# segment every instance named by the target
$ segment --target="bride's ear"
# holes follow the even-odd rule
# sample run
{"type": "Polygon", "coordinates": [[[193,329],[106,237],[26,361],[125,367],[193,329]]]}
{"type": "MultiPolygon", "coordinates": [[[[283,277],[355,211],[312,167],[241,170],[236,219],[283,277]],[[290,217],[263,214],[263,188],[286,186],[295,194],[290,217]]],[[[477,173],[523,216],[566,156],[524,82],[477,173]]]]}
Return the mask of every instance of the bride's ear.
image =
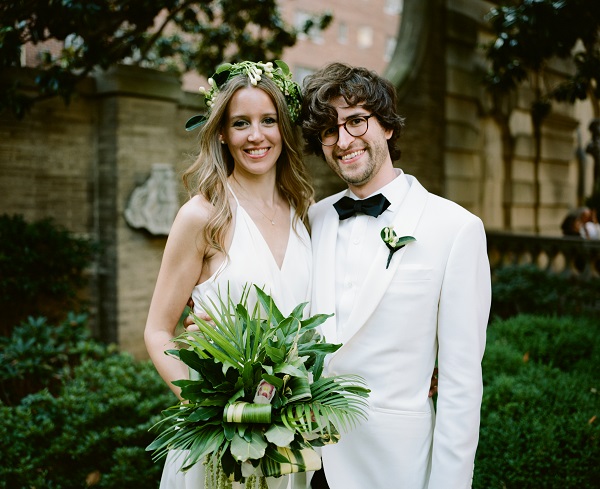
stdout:
{"type": "Polygon", "coordinates": [[[225,145],[226,143],[222,134],[219,135],[219,140],[222,145],[225,145]]]}

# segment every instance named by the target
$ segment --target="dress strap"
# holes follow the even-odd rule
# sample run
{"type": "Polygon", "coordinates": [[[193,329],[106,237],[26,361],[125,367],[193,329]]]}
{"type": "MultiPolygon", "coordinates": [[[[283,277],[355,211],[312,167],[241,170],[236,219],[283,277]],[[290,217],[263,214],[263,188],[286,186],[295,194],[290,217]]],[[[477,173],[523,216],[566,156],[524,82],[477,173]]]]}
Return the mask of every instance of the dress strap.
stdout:
{"type": "Polygon", "coordinates": [[[232,188],[228,181],[227,183],[227,186],[229,190],[234,198],[238,207],[240,207],[240,205],[239,201],[232,188]]]}

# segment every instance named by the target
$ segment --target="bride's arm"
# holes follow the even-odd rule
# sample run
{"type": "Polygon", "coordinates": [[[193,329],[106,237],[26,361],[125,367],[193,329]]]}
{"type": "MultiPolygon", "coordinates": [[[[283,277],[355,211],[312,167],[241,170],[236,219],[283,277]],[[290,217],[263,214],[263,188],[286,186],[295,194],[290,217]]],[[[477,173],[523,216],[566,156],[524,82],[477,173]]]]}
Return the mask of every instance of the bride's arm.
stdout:
{"type": "Polygon", "coordinates": [[[145,343],[149,354],[158,372],[176,395],[180,397],[180,390],[172,384],[172,381],[188,378],[188,368],[180,361],[165,354],[165,350],[177,348],[172,339],[175,334],[175,329],[194,287],[198,283],[205,261],[206,247],[203,235],[204,228],[209,218],[210,210],[203,199],[196,197],[189,201],[179,210],[172,227],[166,244],[160,269],[149,311],[144,334],[145,343]]]}

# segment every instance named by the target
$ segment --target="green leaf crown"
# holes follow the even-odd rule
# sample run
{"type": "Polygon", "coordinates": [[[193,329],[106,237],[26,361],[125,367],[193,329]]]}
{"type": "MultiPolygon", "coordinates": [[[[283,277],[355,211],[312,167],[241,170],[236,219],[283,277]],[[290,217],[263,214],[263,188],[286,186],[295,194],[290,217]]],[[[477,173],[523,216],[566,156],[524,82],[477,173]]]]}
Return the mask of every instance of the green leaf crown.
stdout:
{"type": "Polygon", "coordinates": [[[191,131],[206,122],[220,88],[232,78],[239,75],[244,75],[248,77],[252,85],[256,86],[264,75],[273,81],[284,95],[292,122],[297,123],[301,110],[302,97],[300,85],[294,81],[287,63],[277,59],[274,63],[270,62],[265,63],[259,62],[245,61],[233,64],[227,63],[220,65],[212,77],[208,79],[209,88],[200,87],[199,92],[204,96],[208,110],[207,114],[194,116],[185,123],[186,130],[191,131]]]}

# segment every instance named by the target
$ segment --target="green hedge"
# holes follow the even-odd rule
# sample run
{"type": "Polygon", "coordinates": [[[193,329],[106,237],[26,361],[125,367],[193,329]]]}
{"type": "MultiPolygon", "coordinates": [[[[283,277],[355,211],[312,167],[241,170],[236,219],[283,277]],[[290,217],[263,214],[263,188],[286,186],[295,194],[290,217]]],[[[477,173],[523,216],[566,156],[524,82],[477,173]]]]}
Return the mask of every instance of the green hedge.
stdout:
{"type": "Polygon", "coordinates": [[[519,266],[508,266],[494,270],[492,284],[492,300],[491,317],[507,318],[519,314],[563,315],[600,317],[600,279],[594,278],[587,280],[583,280],[576,277],[566,278],[556,274],[550,274],[534,265],[521,265],[519,266]]]}
{"type": "Polygon", "coordinates": [[[144,449],[156,436],[147,430],[160,418],[161,410],[175,403],[175,398],[158,375],[150,362],[141,362],[89,339],[82,318],[52,328],[42,320],[32,320],[18,328],[2,352],[1,372],[5,390],[14,400],[18,393],[10,389],[12,380],[24,379],[27,385],[44,385],[40,391],[25,396],[12,406],[0,403],[0,437],[2,444],[0,451],[0,489],[71,489],[89,487],[119,489],[130,487],[157,488],[163,464],[152,462],[150,453],[144,449]],[[54,338],[39,346],[36,339],[58,331],[62,344],[54,338]],[[34,341],[27,341],[27,334],[31,334],[34,341]],[[39,382],[33,383],[32,378],[37,377],[39,382]],[[70,335],[64,330],[71,327],[70,335]]]}
{"type": "Polygon", "coordinates": [[[550,317],[523,315],[502,321],[496,320],[488,327],[488,340],[483,363],[484,385],[480,438],[475,467],[473,489],[576,489],[596,488],[600,479],[600,383],[598,375],[600,368],[600,349],[598,335],[598,320],[591,318],[550,317]]]}
{"type": "Polygon", "coordinates": [[[53,320],[64,318],[64,312],[80,307],[82,302],[76,295],[88,283],[84,272],[100,249],[98,245],[85,238],[75,235],[49,218],[42,219],[34,222],[26,222],[23,216],[2,214],[0,218],[0,308],[3,312],[0,316],[0,335],[10,336],[12,328],[30,315],[49,317],[53,320]]]}
{"type": "Polygon", "coordinates": [[[37,392],[43,388],[48,388],[51,393],[57,393],[62,387],[63,381],[71,377],[73,367],[85,359],[98,359],[106,357],[114,349],[93,341],[87,328],[87,316],[83,314],[76,314],[69,312],[66,319],[57,324],[50,324],[46,318],[40,317],[36,318],[32,317],[14,328],[11,337],[0,337],[1,360],[0,365],[0,402],[10,405],[18,404],[22,398],[29,394],[37,392]]]}

